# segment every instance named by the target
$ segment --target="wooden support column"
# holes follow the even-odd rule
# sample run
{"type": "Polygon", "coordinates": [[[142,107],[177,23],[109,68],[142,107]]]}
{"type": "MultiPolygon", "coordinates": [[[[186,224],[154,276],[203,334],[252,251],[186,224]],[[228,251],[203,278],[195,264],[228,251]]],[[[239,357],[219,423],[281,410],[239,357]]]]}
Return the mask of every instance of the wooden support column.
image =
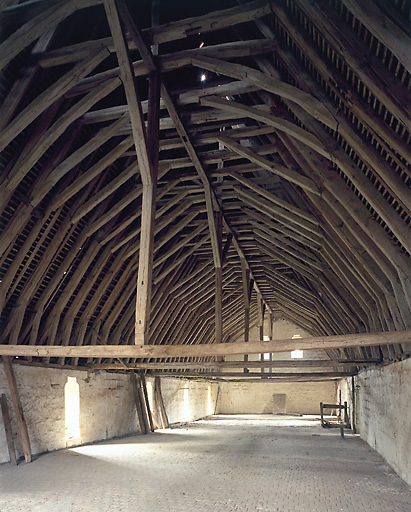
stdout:
{"type": "Polygon", "coordinates": [[[163,426],[163,428],[169,428],[169,422],[163,400],[161,388],[161,382],[160,377],[155,377],[154,393],[158,403],[160,409],[161,415],[161,419],[163,426]]]}
{"type": "MultiPolygon", "coordinates": [[[[263,302],[262,297],[260,293],[257,293],[258,316],[259,332],[259,339],[260,341],[264,341],[264,320],[265,306],[263,302]]],[[[260,354],[260,360],[264,362],[264,354],[260,354]]],[[[261,368],[261,373],[264,373],[264,367],[261,368]]]]}
{"type": "Polygon", "coordinates": [[[352,389],[351,394],[352,392],[352,425],[351,425],[353,433],[355,434],[357,433],[356,424],[356,395],[355,380],[355,376],[352,376],[351,379],[352,389]]]}
{"type": "Polygon", "coordinates": [[[11,422],[6,396],[6,395],[2,393],[0,402],[3,420],[10,459],[10,463],[13,465],[17,465],[17,462],[13,437],[12,433],[11,422]]]}
{"type": "MultiPolygon", "coordinates": [[[[273,333],[274,314],[272,310],[270,310],[269,313],[269,331],[268,336],[271,341],[273,339],[274,331],[273,333]]],[[[269,361],[272,362],[273,358],[273,356],[271,352],[269,355],[269,361]]],[[[268,370],[269,373],[272,373],[272,366],[270,366],[268,370]]]]}
{"type": "Polygon", "coordinates": [[[154,433],[154,426],[153,419],[150,407],[149,399],[147,389],[144,373],[141,372],[140,375],[142,392],[143,392],[146,407],[148,422],[150,427],[150,431],[154,433]]]}
{"type": "MultiPolygon", "coordinates": [[[[215,343],[222,343],[223,339],[223,330],[222,307],[222,265],[218,266],[215,266],[215,343]]],[[[218,248],[220,256],[220,263],[222,260],[222,216],[221,212],[215,212],[215,223],[216,227],[217,239],[218,248]]]]}
{"type": "MultiPolygon", "coordinates": [[[[130,57],[125,33],[122,28],[116,3],[110,0],[105,0],[104,4],[117,55],[122,80],[128,105],[138,163],[143,185],[141,225],[137,287],[135,334],[135,345],[141,345],[148,344],[150,319],[154,229],[157,173],[158,169],[159,106],[160,79],[153,65],[150,70],[148,117],[148,136],[146,130],[142,107],[135,81],[134,73],[130,57]]],[[[123,21],[131,23],[131,19],[127,12],[124,12],[124,5],[120,4],[123,21]]],[[[129,32],[135,27],[127,25],[129,32]]]]}
{"type": "Polygon", "coordinates": [[[140,398],[139,388],[137,380],[135,373],[132,370],[130,373],[130,378],[133,395],[140,427],[141,433],[146,435],[148,431],[144,416],[142,404],[140,398]]]}
{"type": "Polygon", "coordinates": [[[19,431],[22,443],[25,461],[28,463],[32,461],[32,456],[29,436],[26,423],[23,412],[12,363],[11,357],[3,356],[3,360],[4,368],[11,396],[16,417],[19,431]]]}
{"type": "MultiPolygon", "coordinates": [[[[249,334],[250,300],[251,296],[250,275],[250,270],[245,260],[241,258],[242,280],[243,287],[244,307],[244,342],[249,342],[249,334]]],[[[246,353],[244,356],[244,362],[248,362],[248,356],[246,353]]],[[[248,368],[244,368],[244,373],[248,373],[248,368]]]]}

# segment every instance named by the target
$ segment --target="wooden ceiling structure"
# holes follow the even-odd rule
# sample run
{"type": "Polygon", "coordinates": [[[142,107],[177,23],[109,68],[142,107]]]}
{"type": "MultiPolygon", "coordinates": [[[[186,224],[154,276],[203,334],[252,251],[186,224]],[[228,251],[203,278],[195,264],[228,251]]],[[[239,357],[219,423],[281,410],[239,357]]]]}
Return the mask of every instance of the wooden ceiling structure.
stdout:
{"type": "MultiPolygon", "coordinates": [[[[406,0],[352,0],[162,1],[93,0],[1,1],[0,86],[0,354],[18,356],[29,364],[91,368],[135,368],[164,374],[233,377],[223,370],[236,364],[222,361],[222,355],[281,351],[299,347],[326,349],[330,361],[293,363],[302,377],[331,366],[330,379],[365,366],[411,355],[411,249],[410,86],[411,82],[410,7],[406,0]],[[312,334],[313,338],[279,342],[248,340],[248,327],[283,317],[312,334]]],[[[236,367],[260,368],[282,366],[277,362],[245,362],[236,367]]]]}

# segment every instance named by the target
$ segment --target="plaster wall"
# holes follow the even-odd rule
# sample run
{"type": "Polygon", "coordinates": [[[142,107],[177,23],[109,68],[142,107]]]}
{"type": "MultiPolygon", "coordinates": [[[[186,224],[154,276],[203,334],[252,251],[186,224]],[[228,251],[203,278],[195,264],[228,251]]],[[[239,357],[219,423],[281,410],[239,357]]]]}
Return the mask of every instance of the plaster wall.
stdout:
{"type": "Polygon", "coordinates": [[[192,421],[214,414],[216,401],[218,390],[218,384],[184,379],[166,378],[161,378],[161,385],[163,400],[170,424],[192,421]]]}
{"type": "MultiPolygon", "coordinates": [[[[139,433],[139,428],[129,377],[125,374],[102,372],[93,372],[36,367],[13,364],[16,380],[27,425],[33,454],[64,448],[69,446],[82,444],[139,433]],[[80,403],[80,415],[79,419],[80,437],[66,441],[65,408],[65,387],[68,377],[75,378],[79,387],[80,403]]],[[[177,379],[162,379],[162,392],[170,423],[191,421],[214,413],[218,385],[177,379]]],[[[12,421],[12,429],[17,456],[22,458],[23,452],[9,390],[2,363],[0,363],[0,395],[5,392],[12,421]]],[[[0,413],[0,463],[9,462],[9,457],[2,415],[0,413]]]]}
{"type": "MultiPolygon", "coordinates": [[[[31,444],[33,454],[64,448],[69,445],[87,443],[139,432],[138,424],[128,376],[106,372],[90,373],[83,371],[24,366],[17,364],[13,364],[14,371],[31,444]],[[66,441],[65,408],[65,387],[68,377],[75,378],[79,387],[80,405],[79,425],[81,437],[66,441]]],[[[0,393],[6,393],[9,410],[12,420],[12,428],[17,457],[23,456],[21,443],[7,382],[2,364],[0,364],[0,393]]],[[[2,416],[0,416],[0,462],[7,462],[9,458],[2,416]]]]}
{"type": "Polygon", "coordinates": [[[220,392],[217,407],[218,413],[223,414],[264,414],[284,412],[284,413],[307,414],[314,414],[319,415],[319,406],[320,402],[325,402],[334,403],[336,396],[336,388],[334,382],[323,382],[319,383],[315,382],[300,383],[292,382],[287,383],[255,382],[250,383],[244,382],[238,383],[220,383],[220,392]],[[285,395],[285,406],[283,411],[275,408],[278,403],[278,395],[285,395]]]}
{"type": "MultiPolygon", "coordinates": [[[[373,448],[381,454],[393,468],[410,486],[411,484],[411,358],[400,362],[394,363],[387,366],[363,371],[355,379],[357,430],[362,438],[373,448]]],[[[341,383],[343,399],[349,401],[352,407],[350,387],[346,380],[341,383]]]]}
{"type": "MultiPolygon", "coordinates": [[[[276,413],[319,414],[319,406],[320,402],[336,403],[336,385],[334,381],[316,382],[263,382],[220,383],[220,392],[217,407],[218,413],[224,414],[259,413],[276,413]]],[[[290,339],[296,335],[305,338],[311,336],[306,330],[283,318],[277,318],[273,323],[273,339],[290,339]]],[[[303,352],[303,359],[309,360],[320,359],[328,359],[327,353],[321,350],[303,352]]],[[[311,372],[311,368],[304,369],[298,368],[273,368],[272,373],[279,374],[284,373],[311,372]]],[[[272,360],[292,360],[290,352],[272,353],[272,360]]],[[[259,340],[259,327],[251,327],[250,332],[250,341],[259,340]]],[[[260,360],[260,354],[253,354],[248,356],[249,361],[260,360]]],[[[266,318],[264,324],[264,335],[268,335],[269,331],[268,319],[266,318]]],[[[242,360],[239,356],[226,356],[225,361],[242,360]]],[[[242,369],[230,369],[230,372],[244,373],[242,369]]],[[[260,372],[260,370],[250,369],[250,372],[260,372]]],[[[320,371],[326,371],[331,369],[320,369],[320,371]]],[[[243,341],[240,337],[237,341],[243,341]]],[[[268,374],[268,369],[264,371],[268,374]]]]}

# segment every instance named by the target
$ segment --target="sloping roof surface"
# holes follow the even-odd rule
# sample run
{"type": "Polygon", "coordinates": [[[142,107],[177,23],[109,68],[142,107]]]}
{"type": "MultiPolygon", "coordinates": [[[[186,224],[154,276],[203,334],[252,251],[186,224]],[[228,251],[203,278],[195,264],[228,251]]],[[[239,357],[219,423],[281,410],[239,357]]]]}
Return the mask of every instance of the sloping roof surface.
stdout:
{"type": "MultiPolygon", "coordinates": [[[[306,0],[236,2],[225,0],[218,2],[155,2],[153,29],[151,1],[118,3],[143,114],[147,117],[149,82],[154,80],[149,60],[137,48],[133,26],[154,55],[154,66],[161,71],[159,158],[155,223],[150,344],[214,343],[215,339],[216,258],[222,261],[222,341],[231,342],[244,334],[244,311],[249,302],[251,326],[257,323],[262,314],[285,317],[316,336],[411,329],[410,202],[410,8],[404,0],[336,0],[313,2],[306,0]]],[[[1,344],[51,345],[134,344],[135,314],[143,187],[141,167],[137,159],[124,73],[127,64],[118,56],[112,34],[116,4],[97,0],[2,2],[0,109],[0,278],[1,344]]],[[[408,349],[397,345],[329,352],[332,357],[395,358],[408,349]]],[[[86,365],[90,360],[61,358],[52,362],[86,365]]]]}

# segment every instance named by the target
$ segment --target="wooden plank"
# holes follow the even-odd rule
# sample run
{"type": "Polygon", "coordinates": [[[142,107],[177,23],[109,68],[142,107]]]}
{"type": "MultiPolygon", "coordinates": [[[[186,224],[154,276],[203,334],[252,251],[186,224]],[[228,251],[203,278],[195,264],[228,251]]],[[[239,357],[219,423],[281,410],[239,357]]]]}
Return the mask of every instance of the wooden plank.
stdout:
{"type": "MultiPolygon", "coordinates": [[[[59,2],[45,10],[43,5],[43,11],[38,14],[27,22],[21,27],[12,33],[5,41],[0,44],[0,69],[2,69],[17,55],[25,48],[38,38],[45,32],[59,23],[69,16],[77,10],[100,3],[100,0],[81,0],[74,2],[59,2]]],[[[7,9],[2,13],[2,17],[7,15],[7,9]]],[[[8,10],[11,11],[13,7],[8,10]]]]}
{"type": "Polygon", "coordinates": [[[163,426],[163,428],[169,428],[169,422],[164,403],[161,387],[161,380],[159,377],[155,377],[155,385],[154,383],[155,394],[157,398],[158,403],[160,407],[161,415],[163,426]]]}
{"type": "Polygon", "coordinates": [[[146,434],[148,433],[146,424],[144,418],[143,410],[140,398],[137,379],[135,374],[132,370],[130,373],[130,379],[132,390],[134,400],[136,408],[139,423],[141,434],[146,434]]]}
{"type": "MultiPolygon", "coordinates": [[[[369,64],[370,58],[365,65],[366,51],[369,57],[369,48],[364,48],[361,44],[361,40],[357,40],[359,44],[352,43],[348,38],[351,37],[350,33],[344,33],[344,23],[339,24],[339,17],[337,17],[335,11],[325,14],[328,10],[325,5],[320,6],[314,6],[306,0],[296,0],[296,4],[312,23],[318,27],[328,43],[333,47],[335,51],[340,57],[353,71],[379,101],[410,130],[411,125],[407,109],[404,109],[402,101],[406,101],[401,95],[399,91],[395,94],[391,94],[387,89],[386,83],[392,83],[393,77],[386,68],[382,68],[380,73],[375,72],[369,64]]],[[[408,94],[405,88],[403,93],[408,94]]]]}
{"type": "Polygon", "coordinates": [[[251,107],[214,96],[215,97],[204,97],[200,99],[201,105],[208,106],[234,113],[260,121],[268,125],[272,126],[278,130],[283,131],[292,137],[297,139],[318,152],[327,158],[330,156],[330,152],[317,138],[307,131],[290,122],[262,111],[255,106],[251,107]]]}
{"type": "Polygon", "coordinates": [[[237,181],[242,184],[279,206],[283,209],[288,211],[304,219],[317,226],[319,225],[319,221],[311,214],[294,205],[287,201],[285,201],[262,186],[258,185],[252,180],[244,177],[243,175],[228,168],[226,173],[237,181]]]}
{"type": "MultiPolygon", "coordinates": [[[[403,208],[407,210],[410,203],[410,192],[398,174],[392,171],[391,165],[381,155],[381,150],[377,150],[374,145],[367,142],[357,133],[345,115],[340,112],[334,116],[338,121],[338,133],[346,140],[363,162],[382,178],[386,185],[402,204],[403,208]]],[[[346,94],[342,95],[341,89],[333,87],[333,93],[337,95],[341,103],[352,112],[367,129],[374,136],[397,163],[402,167],[402,162],[396,160],[394,148],[407,160],[411,155],[409,148],[400,143],[398,135],[372,111],[370,107],[365,107],[357,96],[357,92],[352,90],[348,83],[344,83],[346,89],[353,98],[349,102],[346,94]]],[[[318,96],[331,113],[335,107],[334,104],[326,93],[318,90],[318,84],[289,50],[276,48],[282,60],[301,88],[318,96]]],[[[304,52],[308,52],[311,62],[320,69],[322,73],[326,72],[325,79],[332,81],[329,67],[322,62],[319,53],[309,46],[304,38],[301,38],[304,44],[304,52]]],[[[261,70],[270,72],[273,68],[271,63],[266,59],[259,57],[257,61],[261,70]]]]}
{"type": "Polygon", "coordinates": [[[71,357],[117,357],[121,358],[128,357],[144,358],[183,357],[197,357],[221,355],[227,355],[277,352],[289,352],[296,349],[309,350],[320,350],[355,347],[361,347],[409,343],[411,339],[411,330],[403,330],[401,331],[349,334],[296,339],[292,340],[287,339],[263,341],[264,342],[254,341],[234,343],[183,345],[159,345],[137,346],[128,345],[86,346],[79,347],[75,346],[51,346],[39,345],[35,346],[19,345],[0,345],[0,355],[6,356],[71,357]]]}
{"type": "Polygon", "coordinates": [[[221,253],[219,250],[214,212],[218,210],[218,204],[215,198],[214,192],[209,181],[206,173],[202,165],[188,133],[175,106],[170,94],[163,84],[161,90],[161,95],[176,129],[191,160],[203,183],[204,189],[211,242],[213,251],[214,262],[216,268],[221,268],[221,253]]]}
{"type": "Polygon", "coordinates": [[[153,371],[148,374],[155,376],[170,377],[180,377],[184,376],[189,377],[199,377],[212,379],[217,377],[225,379],[228,378],[245,377],[250,378],[261,377],[262,379],[271,378],[275,378],[278,380],[285,379],[314,378],[340,378],[349,377],[357,374],[357,371],[313,372],[280,372],[268,374],[253,372],[246,373],[234,372],[223,372],[219,373],[215,372],[206,372],[198,373],[182,371],[183,372],[166,372],[168,371],[160,372],[153,371]]]}
{"type": "MultiPolygon", "coordinates": [[[[223,298],[223,282],[222,267],[215,266],[215,342],[220,344],[223,340],[223,306],[222,302],[223,298]]],[[[219,248],[220,263],[222,260],[222,212],[216,212],[215,217],[215,223],[216,227],[218,250],[219,248]]]]}
{"type": "Polygon", "coordinates": [[[50,147],[69,127],[73,122],[89,110],[89,108],[106,96],[111,92],[117,88],[120,82],[116,79],[103,84],[92,91],[64,113],[58,117],[54,124],[53,124],[30,151],[24,151],[18,159],[5,180],[5,185],[8,190],[14,190],[24,177],[41,157],[50,147]]]}
{"type": "Polygon", "coordinates": [[[152,165],[149,154],[147,136],[140,98],[135,82],[126,40],[125,34],[122,29],[116,4],[115,2],[108,0],[104,0],[104,5],[117,54],[117,58],[120,68],[120,74],[127,100],[128,108],[139,166],[143,184],[148,185],[153,184],[152,165]]]}
{"type": "Polygon", "coordinates": [[[151,412],[149,399],[147,389],[145,377],[143,372],[140,372],[140,374],[141,386],[144,398],[149,426],[150,426],[150,431],[154,433],[154,428],[153,417],[151,412]]]}
{"type": "Polygon", "coordinates": [[[32,462],[32,456],[29,436],[25,419],[15,376],[12,364],[12,358],[3,355],[3,364],[13,404],[15,414],[23,448],[24,456],[26,463],[32,462]]]}
{"type": "Polygon", "coordinates": [[[262,168],[298,185],[302,188],[320,196],[318,188],[315,185],[309,178],[287,168],[268,159],[256,154],[254,151],[243,146],[237,142],[231,140],[227,137],[218,137],[217,140],[236,153],[259,165],[262,168]]]}
{"type": "MultiPolygon", "coordinates": [[[[232,8],[214,11],[203,15],[165,24],[157,27],[145,29],[142,32],[145,41],[152,45],[157,45],[180,39],[184,39],[199,32],[203,34],[216,30],[220,30],[233,25],[258,19],[270,13],[270,2],[266,0],[257,0],[242,6],[237,6],[232,8]]],[[[47,66],[54,65],[58,65],[69,62],[77,61],[87,56],[96,48],[107,47],[111,53],[115,51],[115,47],[111,37],[101,39],[92,41],[88,41],[77,44],[49,53],[53,55],[58,56],[59,60],[50,58],[47,64],[48,52],[40,57],[40,63],[47,66]]],[[[135,49],[136,46],[131,39],[128,41],[130,49],[135,49]]]]}
{"type": "Polygon", "coordinates": [[[140,374],[136,375],[137,383],[137,389],[138,393],[139,401],[141,405],[142,415],[145,427],[145,433],[147,434],[151,432],[149,421],[148,412],[149,408],[145,401],[145,395],[143,391],[141,378],[140,374]]]}
{"type": "Polygon", "coordinates": [[[6,395],[2,393],[0,401],[3,420],[5,431],[8,449],[9,452],[10,462],[13,465],[17,465],[17,461],[13,437],[11,424],[11,420],[8,407],[6,395]]]}
{"type": "MultiPolygon", "coordinates": [[[[241,259],[242,282],[243,290],[244,312],[244,342],[249,342],[250,318],[250,303],[252,288],[250,281],[250,270],[248,265],[245,259],[241,259]]],[[[248,354],[245,354],[243,359],[246,363],[248,360],[248,354]]],[[[244,367],[244,373],[248,373],[248,367],[244,367]]]]}
{"type": "MultiPolygon", "coordinates": [[[[159,114],[160,90],[160,77],[153,64],[150,70],[151,74],[149,86],[148,137],[141,103],[136,85],[126,37],[121,25],[116,3],[109,0],[105,0],[104,4],[117,54],[121,75],[126,96],[139,167],[143,185],[141,224],[137,286],[135,329],[135,341],[136,345],[148,344],[150,338],[149,327],[150,322],[154,230],[156,199],[156,187],[158,168],[159,114]]],[[[120,8],[123,18],[133,39],[137,44],[140,52],[145,61],[152,61],[151,52],[140,38],[140,33],[133,24],[124,4],[120,2],[120,8]]]]}
{"type": "MultiPolygon", "coordinates": [[[[0,132],[7,125],[14,115],[23,98],[27,93],[34,79],[37,75],[40,68],[37,63],[27,67],[19,72],[19,76],[11,88],[4,100],[0,108],[0,132]]],[[[45,51],[53,39],[55,34],[55,28],[53,28],[41,36],[31,51],[31,55],[35,55],[45,51]]]]}
{"type": "MultiPolygon", "coordinates": [[[[36,207],[48,192],[71,170],[85,158],[114,136],[118,135],[118,130],[127,123],[126,117],[122,117],[108,126],[102,129],[82,146],[74,152],[60,164],[50,172],[44,176],[35,186],[32,192],[31,206],[36,207]]],[[[58,204],[61,204],[61,197],[60,200],[58,204]]],[[[95,166],[92,167],[94,172],[95,166]]]]}
{"type": "MultiPolygon", "coordinates": [[[[254,368],[258,369],[265,368],[332,368],[363,367],[374,366],[382,361],[379,359],[359,360],[337,359],[339,360],[325,359],[304,359],[300,360],[296,359],[281,360],[259,361],[228,361],[221,362],[215,361],[193,362],[147,362],[128,364],[128,369],[141,370],[179,370],[183,369],[194,370],[201,370],[206,369],[211,370],[231,368],[236,368],[240,369],[249,368],[254,368]]],[[[91,365],[91,370],[123,370],[124,366],[118,363],[114,364],[101,363],[91,365]]]]}
{"type": "Polygon", "coordinates": [[[21,112],[14,118],[2,132],[0,136],[0,151],[2,151],[13,139],[42,113],[76,84],[81,78],[85,76],[99,64],[109,55],[106,49],[95,52],[86,59],[78,64],[69,72],[64,75],[46,90],[40,94],[21,112]]]}
{"type": "Polygon", "coordinates": [[[150,325],[151,303],[152,274],[153,266],[153,248],[155,217],[155,204],[156,184],[143,185],[141,225],[139,251],[139,261],[137,281],[136,313],[135,318],[135,341],[136,345],[143,345],[149,343],[150,339],[150,334],[149,329],[150,325]]]}
{"type": "MultiPolygon", "coordinates": [[[[336,163],[346,176],[350,179],[357,189],[366,199],[386,223],[405,248],[411,253],[411,239],[409,235],[409,228],[400,216],[386,200],[370,181],[368,177],[356,165],[353,161],[342,148],[336,147],[330,150],[328,156],[324,153],[322,155],[336,163]]],[[[310,127],[316,138],[321,141],[324,147],[328,146],[333,143],[333,139],[320,123],[312,119],[310,127]]],[[[309,120],[305,117],[306,113],[296,105],[290,103],[289,108],[303,123],[309,120]]],[[[308,151],[308,147],[301,151],[305,155],[308,151]]],[[[367,153],[363,145],[361,153],[367,153]]],[[[327,182],[333,181],[328,178],[324,183],[325,187],[327,182]]],[[[409,192],[406,194],[402,196],[411,196],[409,192]]],[[[295,141],[297,145],[300,143],[295,141]]],[[[367,155],[365,159],[367,162],[367,155]]],[[[409,204],[408,200],[405,201],[409,204]]]]}
{"type": "Polygon", "coordinates": [[[338,123],[334,117],[324,106],[320,101],[313,96],[273,76],[269,76],[248,66],[222,61],[218,59],[209,57],[195,57],[190,60],[194,66],[227,76],[253,84],[262,89],[290,100],[298,104],[301,108],[305,109],[308,113],[334,130],[338,128],[338,123]]]}
{"type": "MultiPolygon", "coordinates": [[[[279,5],[275,4],[272,9],[276,17],[284,26],[299,49],[304,53],[310,64],[327,82],[331,90],[341,104],[351,111],[367,128],[394,159],[396,154],[409,155],[409,146],[389,125],[374,112],[370,105],[364,104],[362,97],[350,82],[340,73],[338,80],[338,84],[333,81],[333,70],[328,64],[327,60],[315,44],[307,39],[294,25],[292,20],[279,5]]],[[[328,96],[322,94],[312,76],[306,72],[294,55],[286,48],[278,46],[276,51],[294,78],[304,90],[317,91],[322,99],[327,98],[329,104],[328,96]]],[[[276,36],[269,26],[258,20],[258,25],[264,36],[271,38],[276,36]]],[[[342,114],[337,114],[339,120],[343,119],[342,114]]]]}

